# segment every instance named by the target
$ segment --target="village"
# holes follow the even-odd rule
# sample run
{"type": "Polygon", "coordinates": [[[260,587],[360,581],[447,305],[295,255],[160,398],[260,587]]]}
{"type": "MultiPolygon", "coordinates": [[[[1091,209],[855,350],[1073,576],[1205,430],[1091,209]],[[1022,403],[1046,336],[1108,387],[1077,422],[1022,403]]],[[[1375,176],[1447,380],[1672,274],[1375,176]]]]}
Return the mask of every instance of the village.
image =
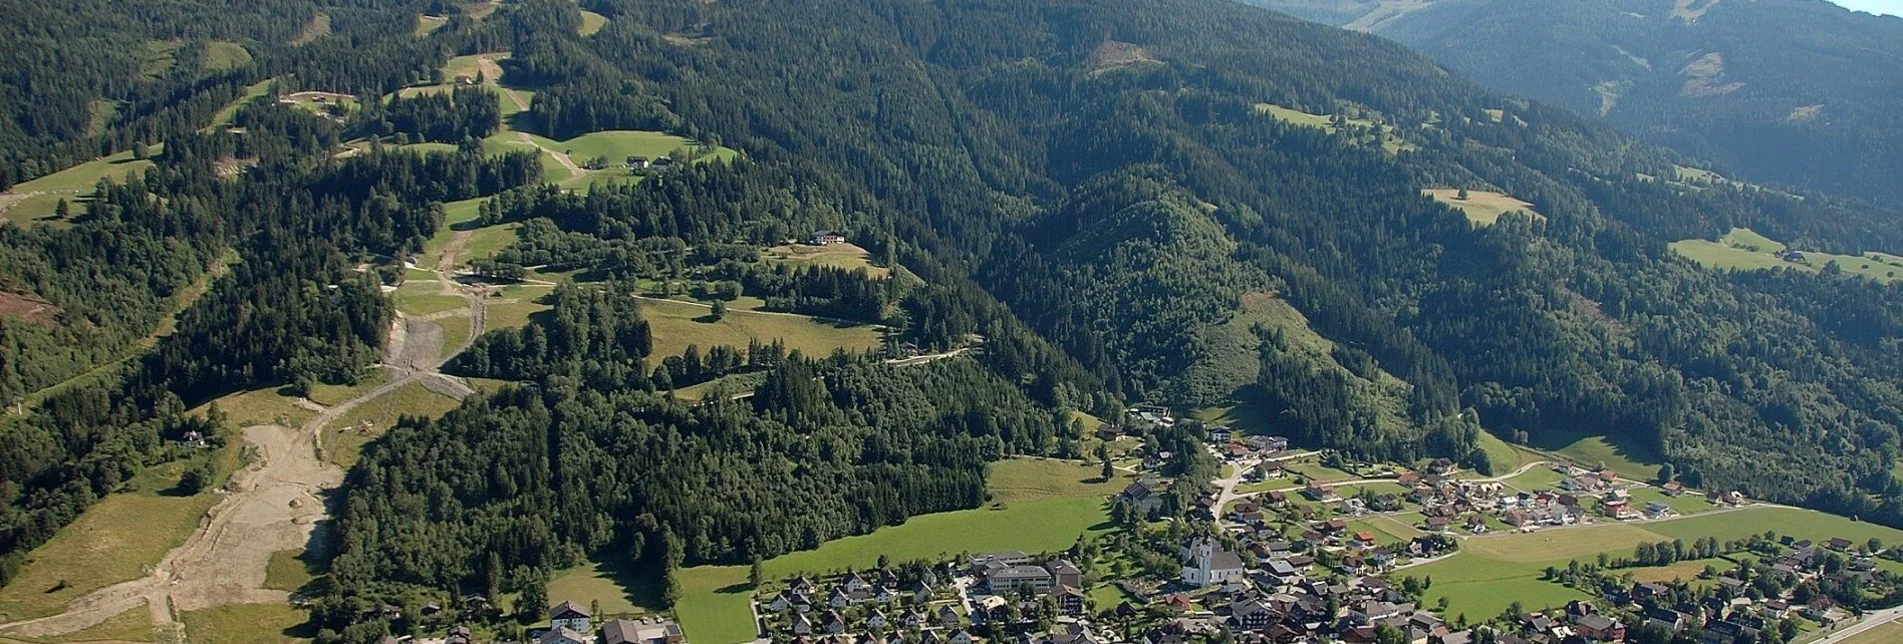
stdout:
{"type": "MultiPolygon", "coordinates": [[[[825,644],[1013,642],[1019,644],[1238,642],[1467,644],[1471,642],[1547,643],[1609,641],[1792,642],[1798,630],[1832,626],[1853,616],[1832,597],[1895,589],[1891,576],[1878,573],[1878,558],[1895,559],[1881,544],[1835,538],[1819,543],[1768,534],[1747,540],[1645,545],[1631,558],[1606,558],[1548,570],[1545,582],[1586,590],[1596,597],[1536,611],[1515,606],[1500,615],[1454,616],[1422,599],[1433,578],[1416,578],[1410,569],[1452,557],[1465,540],[1484,536],[1670,520],[1692,501],[1722,511],[1755,505],[1737,491],[1694,491],[1675,481],[1653,484],[1563,462],[1534,462],[1500,476],[1484,476],[1438,458],[1419,468],[1345,463],[1330,455],[1292,449],[1285,437],[1243,435],[1221,426],[1207,426],[1205,447],[1226,475],[1197,490],[1187,510],[1165,471],[1176,454],[1131,453],[1138,478],[1110,500],[1136,520],[1119,533],[1053,553],[995,552],[895,565],[769,582],[755,591],[754,608],[761,641],[825,644]],[[1755,556],[1727,570],[1708,567],[1692,582],[1633,581],[1627,569],[1652,563],[1716,557],[1722,552],[1755,556]],[[1317,480],[1325,459],[1334,471],[1365,470],[1369,475],[1317,480]],[[1375,525],[1405,525],[1415,537],[1399,538],[1375,525]]],[[[1177,423],[1168,410],[1148,406],[1130,409],[1120,427],[1099,428],[1103,438],[1117,441],[1120,430],[1177,423]]]]}

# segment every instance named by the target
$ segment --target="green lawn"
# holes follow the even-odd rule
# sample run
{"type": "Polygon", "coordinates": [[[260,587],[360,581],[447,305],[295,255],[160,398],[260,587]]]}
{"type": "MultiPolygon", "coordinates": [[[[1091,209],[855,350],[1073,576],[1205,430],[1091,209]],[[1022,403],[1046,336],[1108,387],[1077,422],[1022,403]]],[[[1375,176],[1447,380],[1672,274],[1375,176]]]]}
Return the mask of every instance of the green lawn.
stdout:
{"type": "Polygon", "coordinates": [[[442,331],[442,355],[446,357],[454,354],[459,351],[469,339],[472,329],[471,319],[466,315],[454,315],[435,320],[432,323],[437,325],[442,331]]]}
{"type": "Polygon", "coordinates": [[[313,384],[307,398],[321,405],[334,406],[385,383],[385,375],[382,369],[371,369],[364,371],[356,385],[334,385],[321,383],[313,384]]]}
{"type": "Polygon", "coordinates": [[[1834,537],[1843,537],[1860,544],[1872,536],[1880,538],[1885,544],[1903,544],[1903,531],[1871,523],[1856,521],[1847,518],[1804,509],[1761,507],[1692,517],[1647,525],[1650,531],[1672,538],[1681,538],[1689,541],[1701,536],[1715,536],[1722,540],[1743,538],[1768,531],[1818,542],[1834,537]]]}
{"type": "Polygon", "coordinates": [[[308,623],[308,616],[302,611],[283,604],[237,604],[202,610],[186,612],[181,615],[183,624],[193,644],[303,644],[316,634],[308,623]]]}
{"type": "MultiPolygon", "coordinates": [[[[139,176],[154,165],[151,161],[134,159],[130,150],[101,158],[97,158],[61,171],[12,186],[11,191],[16,193],[35,192],[46,192],[76,194],[90,194],[100,178],[109,178],[116,182],[122,182],[129,172],[139,176]]],[[[162,145],[149,145],[149,154],[156,155],[162,153],[162,145]]],[[[74,203],[75,213],[79,209],[74,203]]]]}
{"type": "Polygon", "coordinates": [[[1623,477],[1644,481],[1653,480],[1658,475],[1660,461],[1657,456],[1644,446],[1613,437],[1593,436],[1577,439],[1558,447],[1554,451],[1584,467],[1595,468],[1601,464],[1623,477]]]}
{"type": "Polygon", "coordinates": [[[1664,583],[1680,580],[1689,582],[1697,578],[1708,565],[1722,572],[1737,565],[1732,562],[1721,558],[1686,560],[1667,566],[1642,567],[1623,570],[1618,572],[1629,572],[1633,574],[1635,581],[1664,583]]]}
{"type": "Polygon", "coordinates": [[[1382,545],[1405,543],[1425,533],[1396,519],[1385,517],[1372,517],[1367,519],[1348,520],[1348,530],[1351,534],[1363,531],[1369,531],[1374,533],[1377,544],[1382,545]]]}
{"type": "Polygon", "coordinates": [[[1385,481],[1373,481],[1364,483],[1343,484],[1335,489],[1336,493],[1345,498],[1358,496],[1363,490],[1376,495],[1393,494],[1400,494],[1406,492],[1406,489],[1397,483],[1385,481]]]}
{"type": "Polygon", "coordinates": [[[1538,455],[1532,454],[1506,442],[1490,432],[1480,431],[1479,446],[1487,455],[1495,475],[1505,474],[1514,470],[1524,463],[1541,459],[1538,455]]]}
{"type": "Polygon", "coordinates": [[[855,351],[866,351],[878,346],[880,333],[871,325],[845,325],[817,321],[810,317],[731,310],[720,321],[711,321],[709,307],[668,300],[642,299],[641,306],[643,317],[650,323],[655,356],[679,355],[689,344],[695,344],[703,351],[718,344],[744,349],[752,339],[767,344],[778,338],[790,349],[799,350],[809,356],[824,356],[839,348],[855,351]]]}
{"type": "Polygon", "coordinates": [[[326,441],[325,455],[328,460],[347,470],[357,462],[363,447],[387,431],[402,415],[436,418],[460,404],[454,399],[432,392],[420,383],[410,383],[363,403],[352,409],[323,430],[326,441]],[[366,420],[374,424],[368,432],[360,431],[359,424],[366,420]]]}
{"type": "Polygon", "coordinates": [[[1286,469],[1292,475],[1298,475],[1306,478],[1325,483],[1355,479],[1360,477],[1348,472],[1324,466],[1314,460],[1303,460],[1305,461],[1285,463],[1286,469]]]}
{"type": "Polygon", "coordinates": [[[1555,487],[1565,476],[1549,467],[1542,466],[1532,468],[1522,474],[1503,480],[1505,484],[1521,491],[1530,491],[1538,489],[1550,489],[1555,487]]]}
{"type": "Polygon", "coordinates": [[[170,492],[186,469],[202,459],[212,459],[216,464],[220,483],[240,466],[240,437],[230,436],[224,449],[204,453],[193,458],[148,468],[130,480],[123,491],[109,495],[84,511],[46,543],[28,553],[25,567],[0,591],[0,620],[15,621],[59,613],[71,600],[108,585],[139,578],[166,553],[182,544],[197,526],[201,517],[220,499],[212,485],[192,496],[177,496],[170,492]]]}
{"type": "Polygon", "coordinates": [[[239,43],[226,41],[211,41],[206,43],[201,65],[203,71],[213,72],[239,68],[250,64],[252,60],[251,54],[239,43]]]}
{"type": "Polygon", "coordinates": [[[519,225],[513,222],[475,229],[469,237],[458,260],[459,265],[473,260],[490,258],[518,241],[519,237],[516,231],[519,225]]]}

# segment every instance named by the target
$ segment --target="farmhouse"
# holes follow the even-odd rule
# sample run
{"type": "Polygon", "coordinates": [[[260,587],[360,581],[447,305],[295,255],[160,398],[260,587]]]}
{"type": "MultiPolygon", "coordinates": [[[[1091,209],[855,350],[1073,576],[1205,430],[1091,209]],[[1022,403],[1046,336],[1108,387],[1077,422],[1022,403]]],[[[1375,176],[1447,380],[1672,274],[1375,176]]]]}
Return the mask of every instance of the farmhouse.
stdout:
{"type": "Polygon", "coordinates": [[[830,230],[821,230],[814,233],[811,239],[812,245],[823,246],[846,243],[847,239],[843,234],[830,230]]]}

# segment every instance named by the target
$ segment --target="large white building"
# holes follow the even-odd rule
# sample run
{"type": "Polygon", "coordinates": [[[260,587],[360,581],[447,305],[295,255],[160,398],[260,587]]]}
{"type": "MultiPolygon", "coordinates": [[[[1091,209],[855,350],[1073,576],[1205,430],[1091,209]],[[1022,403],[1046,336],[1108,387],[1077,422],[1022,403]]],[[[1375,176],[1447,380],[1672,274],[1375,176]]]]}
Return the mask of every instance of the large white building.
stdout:
{"type": "Polygon", "coordinates": [[[1225,549],[1212,538],[1201,538],[1192,541],[1185,549],[1181,578],[1184,583],[1197,587],[1243,581],[1247,575],[1241,556],[1225,549]]]}

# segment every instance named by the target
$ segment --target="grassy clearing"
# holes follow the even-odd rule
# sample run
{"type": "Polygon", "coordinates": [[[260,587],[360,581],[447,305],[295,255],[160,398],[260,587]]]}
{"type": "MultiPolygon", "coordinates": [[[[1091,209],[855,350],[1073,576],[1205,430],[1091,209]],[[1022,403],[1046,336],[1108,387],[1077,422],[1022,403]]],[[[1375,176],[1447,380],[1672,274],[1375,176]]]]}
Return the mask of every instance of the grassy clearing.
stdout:
{"type": "Polygon", "coordinates": [[[326,447],[325,454],[330,461],[348,470],[360,457],[363,446],[379,437],[402,416],[438,417],[459,405],[455,399],[432,392],[420,383],[411,383],[355,407],[325,429],[326,447]],[[367,432],[359,427],[365,420],[373,424],[367,432]]]}
{"type": "Polygon", "coordinates": [[[1628,552],[1641,543],[1655,543],[1661,541],[1670,541],[1671,537],[1629,524],[1609,523],[1583,527],[1486,536],[1469,539],[1463,545],[1463,550],[1479,557],[1496,561],[1526,563],[1531,562],[1564,561],[1577,558],[1590,558],[1601,552],[1628,552]]]}
{"type": "Polygon", "coordinates": [[[718,344],[744,349],[753,339],[767,345],[776,339],[783,341],[788,349],[798,350],[810,356],[825,356],[837,349],[864,351],[877,347],[880,337],[879,331],[871,325],[839,324],[823,322],[804,316],[730,310],[723,319],[711,322],[709,307],[668,300],[642,299],[642,314],[651,326],[655,356],[679,355],[690,343],[704,350],[718,344]]]}
{"type": "Polygon", "coordinates": [[[182,622],[193,644],[302,644],[315,635],[315,630],[308,623],[308,616],[302,611],[283,604],[238,604],[182,613],[182,622]]]}
{"type": "Polygon", "coordinates": [[[303,557],[303,549],[294,549],[274,552],[268,562],[266,579],[263,588],[290,591],[295,591],[310,583],[315,577],[310,565],[303,557]]]}
{"type": "Polygon", "coordinates": [[[144,77],[155,79],[165,75],[176,65],[176,51],[183,41],[171,40],[154,40],[144,43],[144,54],[140,63],[140,72],[144,77]]]}
{"type": "Polygon", "coordinates": [[[787,554],[764,563],[767,576],[775,578],[853,568],[872,568],[881,553],[896,561],[945,558],[967,551],[976,552],[1013,549],[1034,552],[1061,550],[1073,544],[1079,535],[1100,533],[1110,529],[1105,501],[1095,495],[1065,498],[1052,498],[1009,504],[997,510],[991,507],[918,516],[901,525],[886,527],[867,535],[848,537],[825,543],[818,549],[787,554]]]}
{"type": "Polygon", "coordinates": [[[1286,470],[1292,474],[1311,480],[1328,483],[1359,478],[1357,475],[1341,470],[1324,466],[1315,461],[1285,462],[1286,470]]]}
{"type": "MultiPolygon", "coordinates": [[[[1309,113],[1269,103],[1260,103],[1255,106],[1258,112],[1266,113],[1278,120],[1295,125],[1322,129],[1333,135],[1336,130],[1332,115],[1309,113]]],[[[1382,147],[1391,154],[1403,151],[1413,151],[1419,148],[1398,135],[1392,125],[1382,125],[1383,135],[1382,147]]],[[[1372,121],[1360,118],[1345,119],[1347,124],[1360,127],[1370,127],[1374,125],[1372,121]]]]}
{"type": "Polygon", "coordinates": [[[1118,492],[1127,476],[1120,476],[1108,482],[1099,479],[1102,466],[1062,460],[1031,458],[1016,458],[993,463],[987,477],[987,485],[993,500],[1008,504],[1034,501],[1053,498],[1102,497],[1118,492]]]}
{"type": "Polygon", "coordinates": [[[475,229],[469,237],[459,258],[459,263],[466,263],[474,260],[491,258],[504,249],[516,243],[519,237],[516,231],[519,227],[518,223],[513,222],[475,229]]]}
{"type": "Polygon", "coordinates": [[[467,302],[460,296],[443,294],[442,285],[434,280],[414,280],[405,283],[394,291],[393,298],[399,311],[412,316],[422,316],[467,308],[467,302]]]}
{"type": "Polygon", "coordinates": [[[593,35],[601,30],[609,22],[608,18],[600,14],[582,9],[581,14],[582,22],[578,30],[579,35],[586,37],[593,35]]]}
{"type": "Polygon", "coordinates": [[[691,402],[704,400],[716,392],[731,395],[750,391],[757,387],[764,379],[764,373],[747,373],[726,376],[710,381],[675,390],[673,395],[678,399],[691,402]]]}
{"type": "Polygon", "coordinates": [[[251,53],[239,43],[226,41],[210,41],[205,44],[205,48],[200,65],[201,71],[214,72],[240,68],[249,65],[252,61],[251,53]]]}
{"type": "Polygon", "coordinates": [[[653,575],[626,569],[617,563],[597,561],[558,572],[548,583],[548,595],[552,602],[573,601],[585,606],[599,601],[601,616],[650,613],[661,603],[661,589],[653,575]]]}
{"type": "Polygon", "coordinates": [[[110,125],[117,117],[119,106],[118,102],[106,100],[94,100],[89,102],[88,107],[89,122],[88,135],[97,136],[104,133],[106,127],[110,125]]]}
{"type": "Polygon", "coordinates": [[[1366,531],[1374,533],[1376,544],[1383,545],[1405,543],[1426,533],[1396,519],[1385,517],[1374,517],[1369,519],[1348,521],[1348,529],[1351,534],[1366,531]]]}
{"type": "Polygon", "coordinates": [[[553,291],[550,287],[538,285],[512,285],[501,288],[499,296],[485,305],[485,320],[487,329],[516,328],[525,326],[538,314],[552,309],[552,304],[542,301],[553,291]]]}
{"type": "Polygon", "coordinates": [[[446,357],[460,351],[464,345],[468,341],[472,331],[472,321],[467,315],[454,315],[433,321],[442,331],[442,353],[446,357]]]}
{"type": "Polygon", "coordinates": [[[314,402],[328,406],[334,406],[385,383],[385,373],[380,369],[365,371],[356,385],[335,385],[320,383],[314,384],[306,397],[314,402]]]}
{"type": "Polygon", "coordinates": [[[275,79],[267,79],[247,86],[245,94],[222,108],[214,116],[208,130],[229,125],[240,107],[254,99],[266,95],[275,79]]]}
{"type": "Polygon", "coordinates": [[[1505,484],[1521,491],[1530,491],[1538,489],[1553,489],[1565,476],[1549,467],[1535,467],[1524,473],[1504,480],[1505,484]]]}
{"type": "Polygon", "coordinates": [[[762,258],[768,262],[786,264],[797,267],[822,266],[850,270],[865,269],[872,278],[883,278],[891,273],[887,267],[875,266],[869,259],[869,253],[861,247],[851,244],[835,244],[824,246],[801,246],[782,245],[767,249],[762,258]]]}
{"type": "Polygon", "coordinates": [[[324,13],[317,13],[289,43],[294,46],[306,44],[331,33],[331,17],[324,13]]]}
{"type": "Polygon", "coordinates": [[[219,497],[210,487],[191,497],[169,493],[185,470],[201,459],[215,459],[219,482],[239,467],[238,437],[232,436],[224,448],[188,459],[149,468],[130,480],[123,491],[100,500],[44,544],[28,553],[26,564],[10,583],[0,590],[0,619],[11,621],[57,614],[68,602],[99,588],[141,577],[168,552],[182,544],[219,497]]]}
{"type": "Polygon", "coordinates": [[[1544,460],[1542,456],[1511,444],[1489,432],[1483,430],[1480,434],[1479,446],[1487,454],[1495,475],[1508,473],[1527,463],[1544,460]]]}
{"type": "Polygon", "coordinates": [[[748,566],[700,566],[681,570],[676,575],[682,591],[682,597],[675,607],[675,613],[687,638],[692,641],[710,644],[725,644],[753,641],[757,633],[751,621],[750,590],[747,586],[748,566]]]}
{"type": "Polygon", "coordinates": [[[65,226],[71,223],[57,218],[58,203],[63,199],[68,200],[69,216],[75,216],[82,211],[77,199],[73,195],[51,194],[37,194],[21,198],[5,209],[4,220],[20,226],[37,224],[65,226]]]}
{"type": "Polygon", "coordinates": [[[1461,211],[1474,224],[1483,226],[1495,224],[1501,216],[1511,212],[1525,212],[1537,219],[1545,218],[1532,208],[1532,204],[1501,193],[1469,190],[1467,199],[1459,199],[1459,189],[1423,189],[1423,195],[1461,211]]]}
{"type": "Polygon", "coordinates": [[[448,18],[445,16],[419,15],[413,33],[417,38],[426,37],[447,24],[448,18]]]}
{"type": "MultiPolygon", "coordinates": [[[[314,415],[311,411],[297,406],[291,398],[278,394],[276,389],[260,389],[226,395],[214,401],[228,418],[233,426],[240,427],[267,424],[275,424],[288,427],[297,427],[314,415]]],[[[192,414],[201,414],[208,410],[211,403],[207,403],[188,411],[192,414]]]]}
{"type": "Polygon", "coordinates": [[[1803,263],[1786,261],[1775,256],[1785,245],[1746,228],[1735,228],[1716,241],[1696,239],[1684,240],[1670,244],[1673,250],[1707,268],[1737,270],[1764,270],[1782,268],[1818,273],[1828,264],[1834,263],[1847,275],[1863,276],[1885,283],[1895,281],[1903,270],[1903,263],[1895,256],[1873,251],[1862,257],[1803,250],[1807,262],[1803,263]]]}

